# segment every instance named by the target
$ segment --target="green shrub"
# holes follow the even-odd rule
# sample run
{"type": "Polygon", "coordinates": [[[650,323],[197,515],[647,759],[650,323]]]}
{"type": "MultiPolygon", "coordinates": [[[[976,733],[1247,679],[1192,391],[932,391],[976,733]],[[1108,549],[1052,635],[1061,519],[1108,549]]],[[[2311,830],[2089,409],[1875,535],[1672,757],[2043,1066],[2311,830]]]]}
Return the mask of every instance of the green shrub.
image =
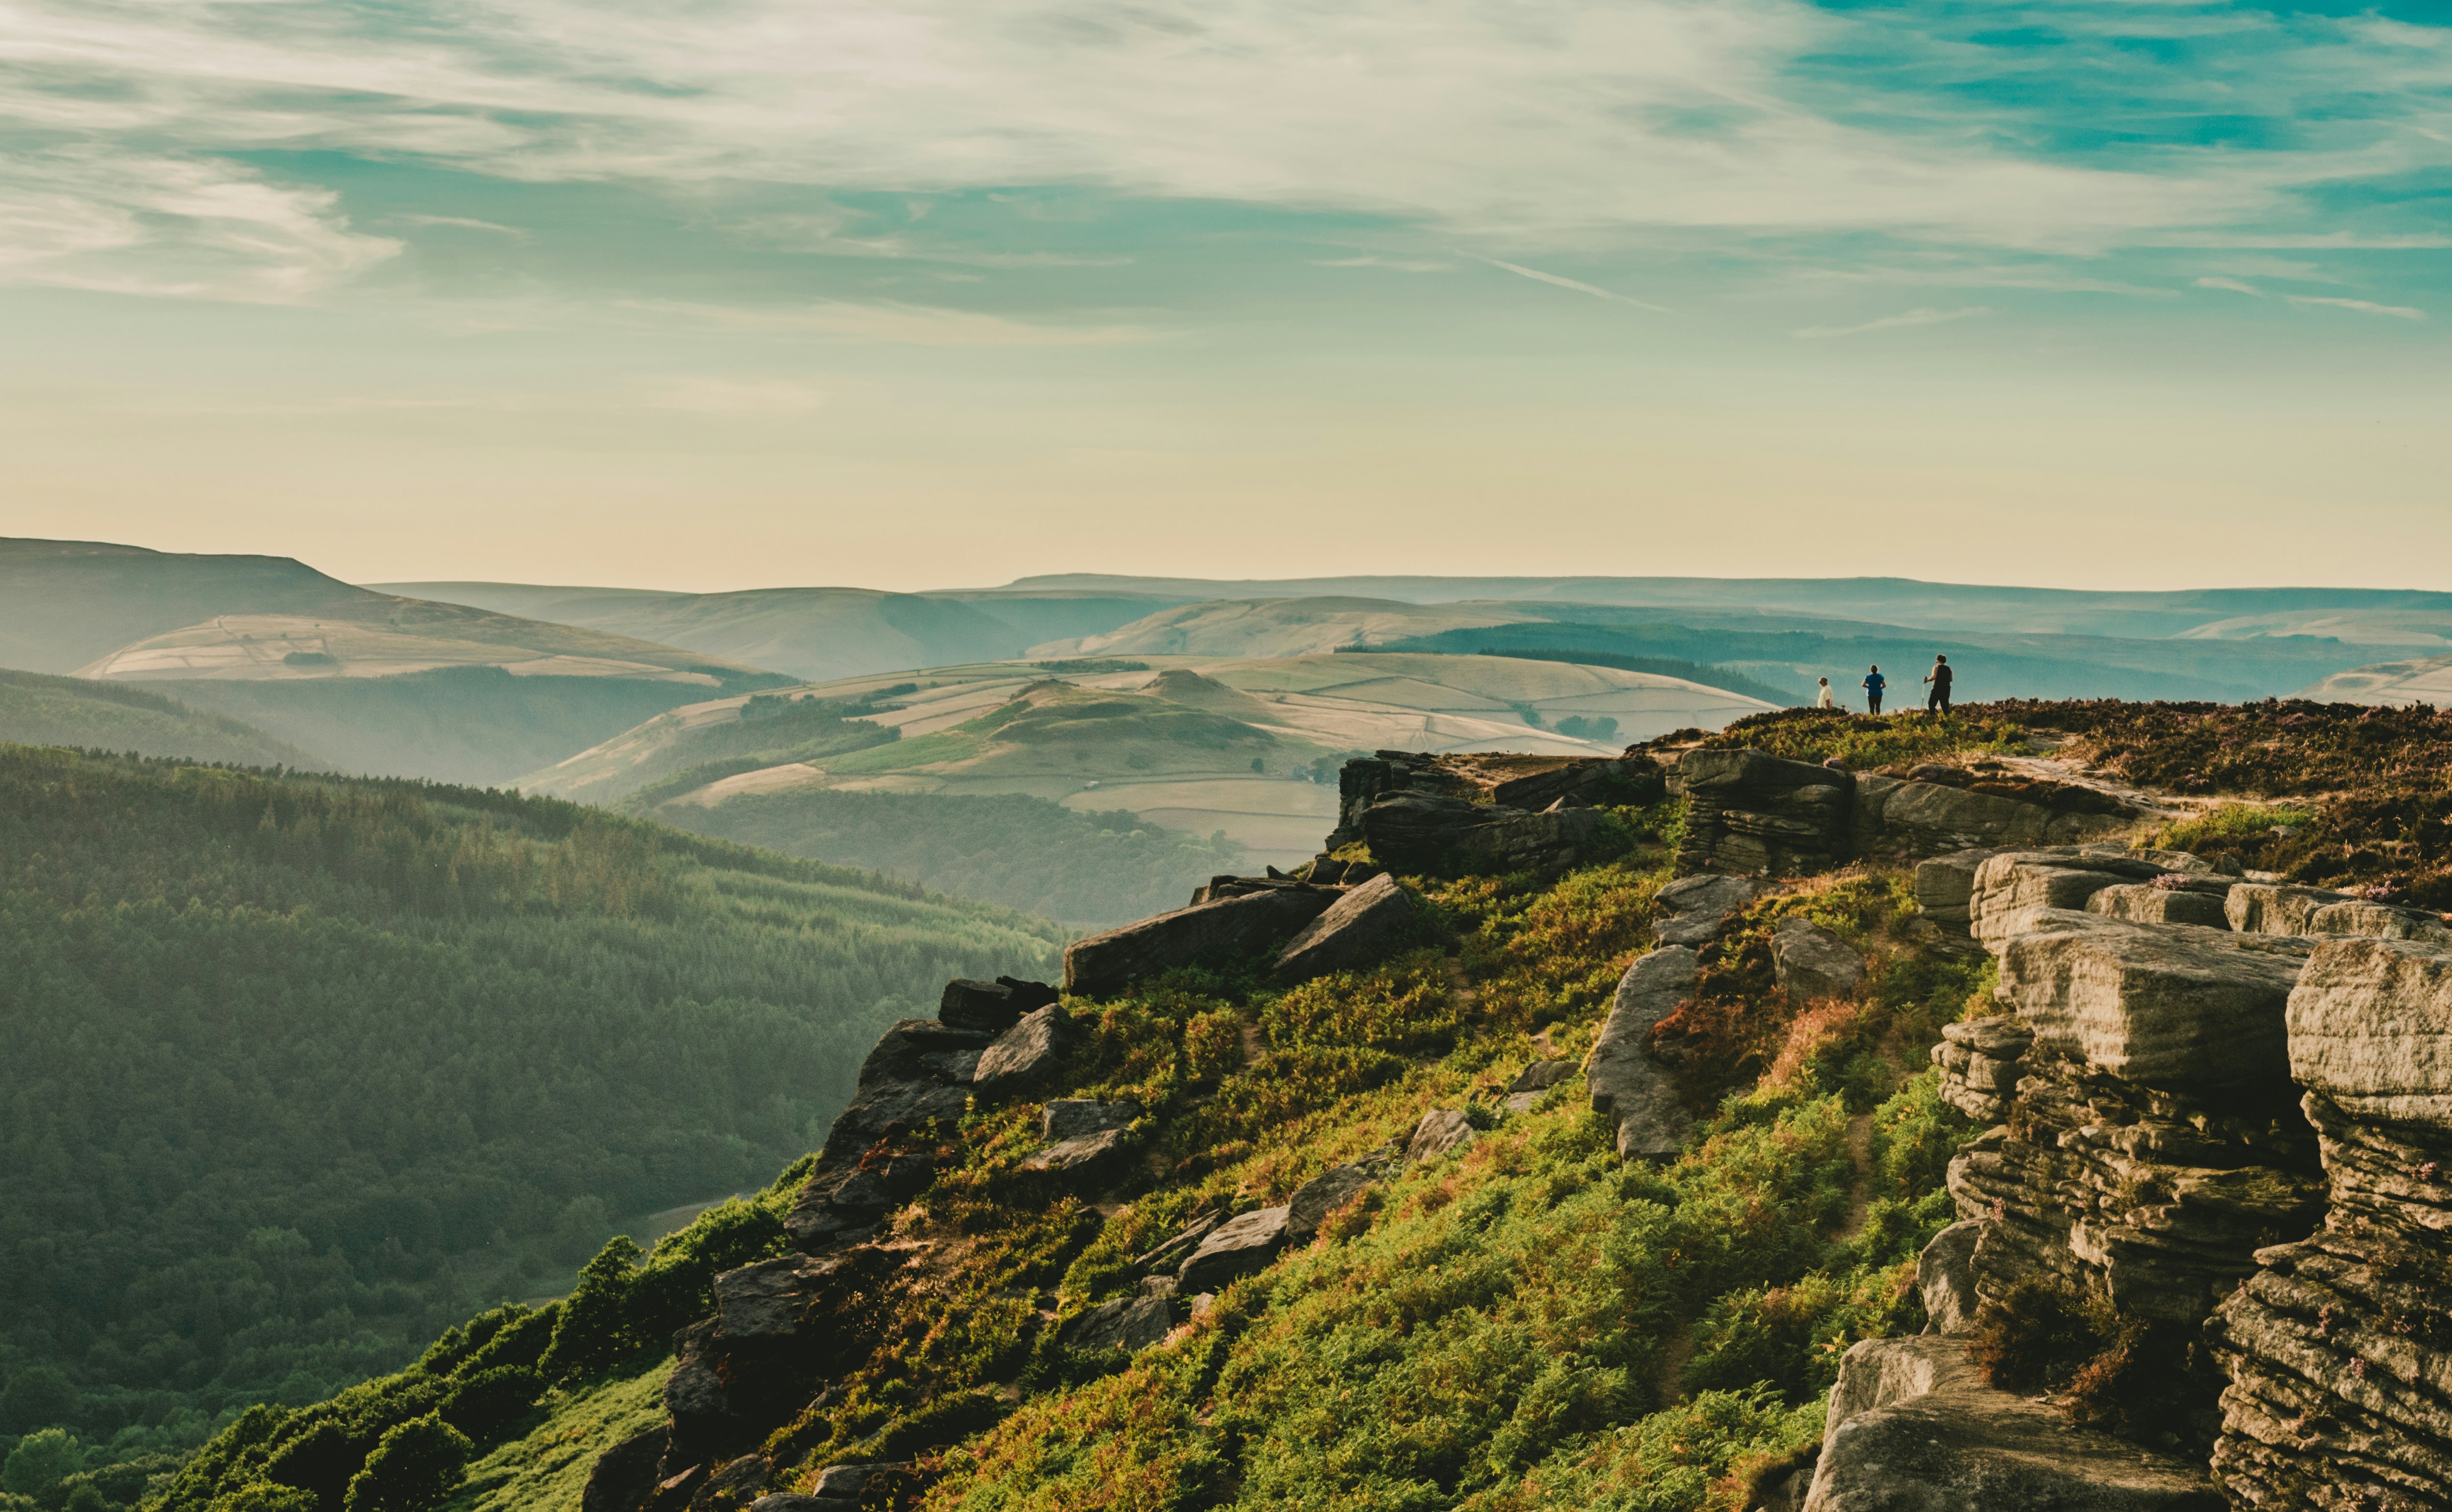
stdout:
{"type": "Polygon", "coordinates": [[[429,1512],[456,1483],[474,1448],[467,1436],[430,1414],[405,1423],[386,1433],[347,1489],[343,1512],[429,1512]]]}

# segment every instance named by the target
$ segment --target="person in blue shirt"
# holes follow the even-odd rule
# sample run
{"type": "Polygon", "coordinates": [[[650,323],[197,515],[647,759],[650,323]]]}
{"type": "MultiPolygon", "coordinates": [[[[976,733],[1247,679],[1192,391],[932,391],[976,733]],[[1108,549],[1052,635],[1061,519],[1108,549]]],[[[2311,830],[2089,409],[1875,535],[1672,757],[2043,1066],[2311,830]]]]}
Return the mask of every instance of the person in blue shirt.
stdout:
{"type": "Polygon", "coordinates": [[[1869,673],[1862,682],[1868,698],[1869,714],[1879,715],[1882,711],[1882,702],[1886,682],[1876,663],[1869,668],[1869,673]]]}

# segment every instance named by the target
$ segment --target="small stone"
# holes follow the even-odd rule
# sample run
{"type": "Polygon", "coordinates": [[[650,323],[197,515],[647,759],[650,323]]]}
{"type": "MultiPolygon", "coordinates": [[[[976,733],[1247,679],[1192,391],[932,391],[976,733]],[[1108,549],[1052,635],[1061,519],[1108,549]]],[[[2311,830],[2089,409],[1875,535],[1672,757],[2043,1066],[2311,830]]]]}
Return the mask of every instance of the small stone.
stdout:
{"type": "Polygon", "coordinates": [[[1043,1109],[1041,1138],[1051,1144],[1113,1129],[1125,1129],[1140,1115],[1139,1104],[1127,1100],[1104,1102],[1094,1099],[1059,1099],[1048,1101],[1043,1109]]]}
{"type": "Polygon", "coordinates": [[[1592,1109],[1614,1123],[1619,1158],[1658,1160],[1673,1157],[1682,1146],[1689,1124],[1670,1072],[1651,1058],[1648,1044],[1652,1028],[1692,992],[1698,969],[1698,952],[1685,946],[1667,946],[1639,957],[1620,979],[1608,1015],[1583,1068],[1592,1109]]]}
{"type": "Polygon", "coordinates": [[[1014,1003],[1012,990],[999,983],[958,978],[948,982],[940,998],[939,1020],[948,1027],[1000,1034],[1018,1021],[1024,1011],[1014,1003]]]}
{"type": "Polygon", "coordinates": [[[1163,1342],[1174,1325],[1172,1302],[1169,1296],[1146,1295],[1114,1300],[1078,1315],[1064,1329],[1060,1341],[1070,1347],[1085,1351],[1117,1350],[1133,1353],[1163,1342]]]}
{"type": "Polygon", "coordinates": [[[1664,945],[1699,946],[1720,935],[1739,912],[1760,893],[1760,885],[1750,878],[1708,874],[1679,878],[1662,887],[1655,898],[1654,936],[1664,945]]]}
{"type": "Polygon", "coordinates": [[[1919,1254],[1916,1280],[1928,1316],[1927,1333],[1955,1334],[1972,1328],[1978,1301],[1973,1265],[1975,1250],[1986,1226],[1981,1220],[1964,1220],[1945,1227],[1919,1254]]]}
{"type": "Polygon", "coordinates": [[[1042,1172],[1068,1173],[1082,1176],[1104,1176],[1120,1164],[1130,1136],[1125,1130],[1111,1129],[1067,1140],[1027,1157],[1022,1163],[1023,1168],[1042,1172]]]}
{"type": "Polygon", "coordinates": [[[1461,1149],[1473,1141],[1475,1134],[1463,1109],[1433,1109],[1422,1115],[1407,1142],[1404,1162],[1409,1165],[1423,1163],[1461,1149]]]}
{"type": "Polygon", "coordinates": [[[1862,956],[1832,931],[1792,914],[1773,932],[1770,945],[1777,986],[1799,1000],[1852,995],[1863,982],[1865,972],[1862,956]]]}
{"type": "Polygon", "coordinates": [[[1512,1093],[1544,1090],[1572,1078],[1578,1070],[1576,1062],[1564,1058],[1537,1060],[1519,1072],[1506,1090],[1512,1093]]]}
{"type": "Polygon", "coordinates": [[[1265,1267],[1286,1242],[1289,1211],[1285,1206],[1255,1210],[1226,1221],[1208,1234],[1177,1272],[1179,1292],[1213,1291],[1265,1267]]]}
{"type": "Polygon", "coordinates": [[[1327,1216],[1358,1196],[1374,1182],[1369,1168],[1355,1163],[1335,1166],[1295,1189],[1288,1204],[1287,1243],[1303,1245],[1315,1236],[1327,1216]]]}

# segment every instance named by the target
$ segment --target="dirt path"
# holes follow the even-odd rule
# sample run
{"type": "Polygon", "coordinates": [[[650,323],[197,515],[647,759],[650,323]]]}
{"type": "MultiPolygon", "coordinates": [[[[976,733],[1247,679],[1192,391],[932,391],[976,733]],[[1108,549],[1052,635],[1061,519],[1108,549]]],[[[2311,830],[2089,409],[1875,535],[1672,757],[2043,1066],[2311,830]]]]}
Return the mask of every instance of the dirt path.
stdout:
{"type": "Polygon", "coordinates": [[[1851,1116],[1847,1133],[1846,1146],[1856,1173],[1849,1189],[1847,1215],[1835,1237],[1843,1242],[1861,1234],[1867,1221],[1869,1205],[1871,1169],[1870,1113],[1862,1113],[1851,1116]]]}

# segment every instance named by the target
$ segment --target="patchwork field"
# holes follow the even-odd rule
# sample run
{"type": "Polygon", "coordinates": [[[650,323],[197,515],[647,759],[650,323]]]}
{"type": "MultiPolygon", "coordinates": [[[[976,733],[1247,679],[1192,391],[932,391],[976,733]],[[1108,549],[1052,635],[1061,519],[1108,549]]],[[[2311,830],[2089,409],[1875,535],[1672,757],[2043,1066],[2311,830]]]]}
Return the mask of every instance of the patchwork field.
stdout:
{"type": "Polygon", "coordinates": [[[670,808],[717,806],[737,798],[813,788],[892,794],[1032,795],[1078,811],[1129,810],[1149,823],[1205,836],[1221,831],[1260,863],[1287,866],[1311,854],[1335,816],[1335,767],[1344,755],[1378,749],[1597,755],[1681,727],[1716,728],[1765,704],[1677,678],[1611,668],[1499,658],[1391,654],[1275,658],[1157,657],[977,664],[844,679],[769,695],[847,712],[846,720],[893,732],[892,743],[760,763],[734,760],[749,698],[718,699],[679,709],[521,781],[524,789],[603,803],[660,781],[654,800],[670,808]]]}

